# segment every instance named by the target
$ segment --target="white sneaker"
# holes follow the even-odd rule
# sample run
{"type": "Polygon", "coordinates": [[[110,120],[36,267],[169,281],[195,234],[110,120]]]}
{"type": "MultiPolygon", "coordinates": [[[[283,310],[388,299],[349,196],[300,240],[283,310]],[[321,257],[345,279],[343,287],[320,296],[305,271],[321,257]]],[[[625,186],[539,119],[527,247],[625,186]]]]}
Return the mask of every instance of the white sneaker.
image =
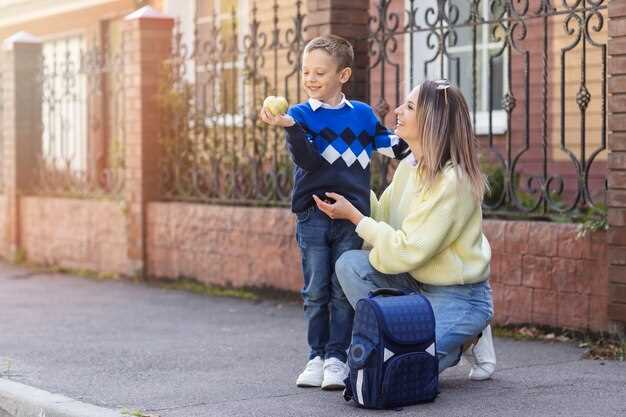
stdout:
{"type": "Polygon", "coordinates": [[[344,389],[345,385],[344,381],[347,377],[349,372],[348,367],[345,363],[336,358],[329,358],[324,361],[323,372],[323,381],[321,387],[325,390],[337,390],[344,389]]]}
{"type": "Polygon", "coordinates": [[[483,330],[482,335],[476,344],[472,346],[464,353],[472,365],[469,375],[469,379],[478,381],[489,379],[495,371],[496,365],[496,358],[491,329],[490,325],[483,330]]]}
{"type": "Polygon", "coordinates": [[[298,377],[296,383],[298,387],[320,387],[322,384],[324,373],[323,366],[324,368],[324,362],[320,355],[309,361],[303,370],[298,377]]]}

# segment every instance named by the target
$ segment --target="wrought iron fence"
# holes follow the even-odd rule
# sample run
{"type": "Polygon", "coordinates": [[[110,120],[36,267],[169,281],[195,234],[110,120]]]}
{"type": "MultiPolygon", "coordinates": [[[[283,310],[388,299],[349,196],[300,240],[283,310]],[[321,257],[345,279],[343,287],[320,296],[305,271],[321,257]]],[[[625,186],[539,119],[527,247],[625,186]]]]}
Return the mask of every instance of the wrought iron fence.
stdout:
{"type": "MultiPolygon", "coordinates": [[[[424,79],[449,78],[463,90],[471,108],[474,127],[483,147],[483,170],[489,174],[492,190],[485,200],[484,207],[489,212],[513,212],[542,215],[561,214],[576,215],[590,207],[602,207],[606,194],[606,66],[607,2],[603,0],[466,0],[408,1],[408,10],[393,10],[398,3],[388,0],[380,0],[371,19],[370,51],[370,96],[385,117],[391,106],[400,103],[406,87],[411,88],[424,79]]],[[[382,161],[384,171],[390,162],[382,161]]]]}
{"type": "Polygon", "coordinates": [[[103,196],[120,196],[123,185],[125,163],[124,158],[125,131],[124,116],[124,93],[125,79],[123,42],[111,49],[106,43],[93,41],[88,45],[81,36],[44,43],[39,81],[42,93],[42,148],[37,169],[38,175],[33,192],[39,194],[82,197],[103,196]]]}
{"type": "Polygon", "coordinates": [[[303,48],[303,26],[302,1],[297,1],[294,19],[289,22],[278,22],[278,4],[274,0],[271,21],[260,23],[256,3],[252,9],[249,24],[245,26],[234,9],[229,13],[230,19],[214,11],[212,16],[203,23],[196,19],[193,41],[185,44],[180,24],[175,31],[172,59],[163,70],[160,98],[162,111],[161,141],[165,148],[165,158],[162,171],[162,195],[168,199],[220,202],[233,204],[284,205],[288,203],[291,189],[291,162],[285,148],[283,129],[270,128],[258,120],[258,111],[267,95],[283,95],[291,102],[301,101],[300,74],[300,61],[303,48]]]}
{"type": "MultiPolygon", "coordinates": [[[[486,196],[484,207],[489,212],[512,212],[542,215],[566,213],[570,216],[603,203],[606,187],[606,2],[602,0],[419,0],[402,1],[381,0],[371,12],[369,42],[369,99],[384,120],[392,124],[392,108],[400,104],[408,91],[422,80],[446,77],[461,87],[469,102],[476,133],[482,144],[483,169],[489,174],[493,192],[486,196]]],[[[305,17],[301,11],[302,2],[298,0],[292,21],[278,21],[278,4],[274,0],[271,18],[261,22],[254,4],[248,26],[237,19],[234,9],[229,20],[215,15],[201,26],[196,20],[193,42],[184,44],[181,30],[176,30],[173,58],[163,70],[161,97],[164,114],[161,138],[166,150],[162,181],[164,198],[243,204],[287,205],[291,186],[291,163],[284,147],[284,133],[257,122],[257,112],[264,97],[271,94],[284,94],[290,103],[302,101],[300,86],[300,56],[304,46],[305,17]]],[[[373,188],[379,192],[387,185],[394,163],[383,158],[373,160],[373,188]]]]}

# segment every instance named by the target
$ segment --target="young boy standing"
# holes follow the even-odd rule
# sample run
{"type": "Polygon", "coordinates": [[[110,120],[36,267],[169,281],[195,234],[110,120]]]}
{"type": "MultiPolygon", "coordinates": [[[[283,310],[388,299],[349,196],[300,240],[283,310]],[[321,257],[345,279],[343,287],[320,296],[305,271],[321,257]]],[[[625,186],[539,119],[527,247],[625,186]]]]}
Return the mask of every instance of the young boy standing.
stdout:
{"type": "Polygon", "coordinates": [[[350,222],[343,220],[333,220],[317,209],[312,195],[325,199],[328,192],[335,192],[344,196],[363,213],[370,213],[370,159],[373,151],[392,157],[402,157],[409,147],[382,125],[369,105],[356,101],[348,101],[342,91],[342,87],[350,78],[354,53],[351,44],[343,38],[331,35],[315,38],[306,45],[303,56],[302,76],[304,89],[309,99],[290,108],[288,114],[273,116],[265,106],[261,111],[261,119],[271,125],[285,127],[287,134],[287,144],[295,165],[295,177],[292,198],[292,210],[297,216],[296,238],[301,252],[304,282],[301,293],[304,301],[305,318],[308,324],[307,338],[310,348],[309,361],[295,383],[301,387],[321,387],[325,389],[342,389],[348,373],[346,351],[350,343],[354,311],[345,296],[334,273],[335,262],[344,251],[361,248],[363,243],[350,222]]]}

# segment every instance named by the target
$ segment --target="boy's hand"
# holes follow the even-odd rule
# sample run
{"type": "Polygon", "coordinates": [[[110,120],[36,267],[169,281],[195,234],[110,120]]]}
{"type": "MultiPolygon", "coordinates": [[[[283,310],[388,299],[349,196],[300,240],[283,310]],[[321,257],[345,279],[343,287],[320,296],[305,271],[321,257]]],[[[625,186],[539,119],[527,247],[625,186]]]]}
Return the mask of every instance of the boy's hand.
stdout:
{"type": "Polygon", "coordinates": [[[266,123],[273,126],[287,127],[291,127],[295,124],[295,120],[291,116],[284,114],[274,116],[265,105],[261,110],[260,115],[261,120],[266,123]]]}
{"type": "Polygon", "coordinates": [[[348,220],[354,224],[357,225],[365,216],[344,197],[335,193],[327,192],[326,195],[332,199],[335,203],[327,203],[315,195],[312,196],[318,208],[332,219],[344,219],[348,220]]]}

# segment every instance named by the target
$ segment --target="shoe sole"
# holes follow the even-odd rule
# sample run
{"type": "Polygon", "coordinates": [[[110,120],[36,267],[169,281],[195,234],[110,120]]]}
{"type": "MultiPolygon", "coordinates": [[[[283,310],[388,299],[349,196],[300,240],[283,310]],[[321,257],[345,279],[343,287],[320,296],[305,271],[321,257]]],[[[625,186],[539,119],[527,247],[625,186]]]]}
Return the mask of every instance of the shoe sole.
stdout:
{"type": "Polygon", "coordinates": [[[298,386],[296,387],[305,388],[319,388],[320,386],[321,385],[308,384],[304,383],[295,384],[298,386]]]}
{"type": "Polygon", "coordinates": [[[321,386],[322,390],[329,391],[343,390],[345,387],[345,385],[341,384],[329,384],[331,385],[321,386]]]}

